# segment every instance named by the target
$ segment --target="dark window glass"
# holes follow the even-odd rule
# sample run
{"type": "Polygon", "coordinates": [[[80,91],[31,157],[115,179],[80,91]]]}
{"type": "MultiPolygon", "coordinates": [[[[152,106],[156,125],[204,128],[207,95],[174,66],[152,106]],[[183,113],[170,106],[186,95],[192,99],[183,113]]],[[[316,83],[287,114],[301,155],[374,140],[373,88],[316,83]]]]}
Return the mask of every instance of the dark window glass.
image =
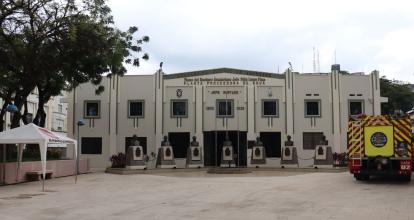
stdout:
{"type": "Polygon", "coordinates": [[[229,117],[233,116],[233,100],[219,100],[217,103],[217,116],[224,117],[229,117]]]}
{"type": "Polygon", "coordinates": [[[320,102],[318,101],[306,101],[305,105],[306,111],[306,116],[320,116],[320,102]]]}
{"type": "Polygon", "coordinates": [[[84,154],[101,154],[102,152],[102,138],[100,137],[82,137],[81,142],[81,153],[84,154]]]}
{"type": "Polygon", "coordinates": [[[141,101],[130,101],[129,104],[129,117],[143,117],[144,115],[144,103],[141,101]]]}
{"type": "Polygon", "coordinates": [[[351,101],[349,104],[349,110],[350,115],[358,115],[363,113],[362,108],[363,110],[363,105],[361,101],[351,101]]]}
{"type": "Polygon", "coordinates": [[[275,100],[265,100],[267,101],[263,101],[263,116],[278,116],[277,105],[277,101],[275,100]]]}
{"type": "Polygon", "coordinates": [[[308,150],[314,150],[317,144],[318,146],[319,144],[322,139],[323,133],[321,132],[304,132],[303,135],[303,149],[308,150]]]}
{"type": "Polygon", "coordinates": [[[187,101],[172,101],[172,117],[186,117],[187,115],[187,101]]]}
{"type": "Polygon", "coordinates": [[[88,117],[99,117],[100,109],[99,110],[100,105],[99,107],[99,102],[93,101],[94,102],[89,101],[87,103],[86,101],[85,112],[85,116],[88,117]]]}

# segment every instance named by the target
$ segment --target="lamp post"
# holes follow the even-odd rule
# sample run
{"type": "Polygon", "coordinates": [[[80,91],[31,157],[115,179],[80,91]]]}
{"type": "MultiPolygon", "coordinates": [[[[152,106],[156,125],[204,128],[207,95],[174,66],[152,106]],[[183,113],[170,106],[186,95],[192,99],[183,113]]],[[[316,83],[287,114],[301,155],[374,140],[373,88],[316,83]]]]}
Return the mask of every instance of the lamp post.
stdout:
{"type": "Polygon", "coordinates": [[[83,121],[79,120],[77,123],[77,142],[78,142],[77,146],[77,150],[76,167],[76,173],[79,174],[80,174],[79,170],[79,166],[80,150],[80,144],[81,146],[80,139],[80,127],[85,125],[83,121]]]}
{"type": "MultiPolygon", "coordinates": [[[[5,144],[3,144],[3,184],[5,184],[6,170],[6,164],[7,156],[6,158],[7,150],[7,145],[5,144]]],[[[12,103],[10,104],[8,104],[5,111],[10,113],[12,117],[11,118],[13,117],[14,113],[18,111],[18,110],[17,106],[12,103]]],[[[4,129],[8,128],[7,127],[6,125],[4,129]]],[[[19,155],[17,155],[17,158],[19,158],[19,155]]],[[[3,126],[2,124],[1,126],[3,126]]]]}

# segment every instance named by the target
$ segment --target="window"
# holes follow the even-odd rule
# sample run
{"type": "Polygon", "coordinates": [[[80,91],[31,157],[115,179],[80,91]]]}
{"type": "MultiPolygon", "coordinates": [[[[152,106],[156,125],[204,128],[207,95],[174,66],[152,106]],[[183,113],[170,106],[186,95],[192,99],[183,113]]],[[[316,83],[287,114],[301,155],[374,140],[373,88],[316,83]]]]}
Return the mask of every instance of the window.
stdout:
{"type": "Polygon", "coordinates": [[[84,118],[100,118],[100,101],[85,101],[84,112],[84,118]]]}
{"type": "Polygon", "coordinates": [[[216,106],[217,112],[216,111],[217,117],[233,117],[233,109],[234,103],[233,105],[233,100],[225,99],[227,100],[217,100],[217,108],[216,106]]]}
{"type": "Polygon", "coordinates": [[[140,100],[132,100],[128,101],[128,117],[144,117],[144,101],[140,100]]]}
{"type": "Polygon", "coordinates": [[[64,121],[65,120],[60,119],[56,119],[57,132],[58,131],[63,131],[64,121]]]}
{"type": "Polygon", "coordinates": [[[349,104],[349,115],[359,115],[363,113],[363,101],[350,101],[349,104]]]}
{"type": "Polygon", "coordinates": [[[303,149],[306,150],[314,150],[317,144],[318,146],[319,144],[322,139],[323,133],[321,132],[304,132],[303,135],[303,149]]]}
{"type": "Polygon", "coordinates": [[[320,117],[321,115],[320,109],[321,105],[320,100],[306,100],[305,103],[305,117],[320,117]]]}
{"type": "Polygon", "coordinates": [[[63,108],[62,104],[59,104],[58,107],[58,112],[61,113],[63,112],[63,108]]]}
{"type": "Polygon", "coordinates": [[[262,117],[278,117],[278,100],[262,100],[262,117]]]}
{"type": "Polygon", "coordinates": [[[82,137],[81,142],[81,153],[84,154],[101,154],[102,152],[102,138],[100,137],[82,137]]]}
{"type": "Polygon", "coordinates": [[[180,117],[187,117],[188,113],[187,115],[187,100],[171,100],[171,117],[175,118],[180,117]]]}

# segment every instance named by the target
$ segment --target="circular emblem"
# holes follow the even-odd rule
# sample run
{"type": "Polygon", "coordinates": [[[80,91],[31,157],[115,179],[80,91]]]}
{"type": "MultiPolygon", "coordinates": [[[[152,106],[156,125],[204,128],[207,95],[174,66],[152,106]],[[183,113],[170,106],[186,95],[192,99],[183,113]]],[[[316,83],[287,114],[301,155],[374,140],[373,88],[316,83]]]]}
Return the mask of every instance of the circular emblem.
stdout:
{"type": "Polygon", "coordinates": [[[135,155],[136,157],[140,157],[141,155],[141,150],[138,146],[135,151],[135,155]]]}
{"type": "Polygon", "coordinates": [[[372,135],[370,139],[372,145],[379,148],[384,146],[387,142],[387,138],[385,134],[381,132],[376,132],[373,134],[372,135]]]}
{"type": "Polygon", "coordinates": [[[199,152],[198,148],[195,148],[193,151],[193,153],[194,157],[198,157],[199,156],[199,152]]]}
{"type": "Polygon", "coordinates": [[[289,148],[285,148],[285,156],[289,157],[291,153],[289,148]]]}
{"type": "Polygon", "coordinates": [[[261,155],[261,152],[259,148],[256,148],[255,151],[255,156],[257,156],[257,157],[261,155]]]}
{"type": "Polygon", "coordinates": [[[166,157],[170,157],[171,156],[171,152],[170,148],[167,148],[165,152],[166,157]]]}
{"type": "Polygon", "coordinates": [[[225,156],[230,156],[230,152],[231,153],[229,148],[226,148],[225,151],[225,156]]]}
{"type": "Polygon", "coordinates": [[[182,89],[177,89],[176,91],[176,95],[177,97],[181,97],[183,93],[182,89]]]}

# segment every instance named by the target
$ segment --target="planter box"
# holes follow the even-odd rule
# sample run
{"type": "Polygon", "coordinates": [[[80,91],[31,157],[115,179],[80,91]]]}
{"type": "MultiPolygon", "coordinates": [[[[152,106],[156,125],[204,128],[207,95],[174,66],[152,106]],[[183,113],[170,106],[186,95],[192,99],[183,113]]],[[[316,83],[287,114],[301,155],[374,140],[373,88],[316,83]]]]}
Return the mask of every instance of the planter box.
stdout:
{"type": "MultiPolygon", "coordinates": [[[[0,163],[0,183],[4,182],[3,181],[4,166],[5,164],[5,183],[2,184],[11,184],[23,182],[27,181],[26,178],[26,172],[32,172],[41,170],[41,161],[31,161],[29,162],[20,162],[20,169],[19,176],[17,179],[17,162],[0,163]]],[[[47,162],[47,170],[53,171],[52,178],[57,177],[70,176],[75,174],[75,166],[76,160],[51,160],[47,162]]],[[[79,165],[79,169],[80,173],[87,173],[89,170],[89,159],[80,159],[79,165]]]]}

